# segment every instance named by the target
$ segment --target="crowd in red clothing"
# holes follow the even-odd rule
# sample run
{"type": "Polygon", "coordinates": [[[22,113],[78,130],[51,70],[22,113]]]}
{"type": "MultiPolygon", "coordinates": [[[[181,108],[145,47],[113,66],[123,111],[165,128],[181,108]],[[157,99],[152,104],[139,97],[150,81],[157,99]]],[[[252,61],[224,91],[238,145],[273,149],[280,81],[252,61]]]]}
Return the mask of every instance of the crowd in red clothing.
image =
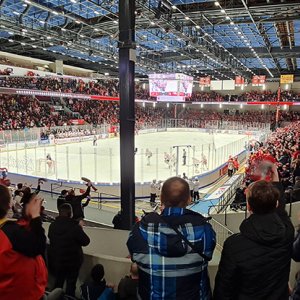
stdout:
{"type": "MultiPolygon", "coordinates": [[[[76,78],[60,77],[47,77],[29,76],[25,77],[11,76],[2,76],[0,79],[0,86],[8,88],[17,88],[58,92],[84,94],[117,97],[119,96],[119,85],[118,80],[93,80],[76,78]]],[[[246,92],[240,95],[224,95],[214,92],[208,92],[194,91],[191,97],[186,99],[186,101],[195,102],[238,102],[261,101],[278,101],[278,93],[270,91],[256,91],[246,92]]],[[[149,100],[156,100],[149,93],[149,89],[144,85],[137,83],[135,89],[136,99],[149,100]]],[[[293,91],[281,91],[281,101],[300,101],[300,94],[293,91]]]]}
{"type": "Polygon", "coordinates": [[[251,181],[255,181],[261,179],[270,180],[272,175],[272,166],[275,162],[277,164],[279,173],[284,187],[286,188],[295,183],[295,178],[300,175],[300,122],[294,122],[285,127],[276,129],[270,136],[266,142],[267,143],[260,143],[254,140],[249,146],[249,150],[251,154],[248,161],[246,171],[246,178],[251,181]]]}
{"type": "Polygon", "coordinates": [[[118,82],[113,80],[99,81],[92,80],[88,81],[80,79],[69,78],[61,77],[23,77],[10,76],[6,77],[0,77],[0,86],[8,88],[19,88],[35,90],[51,91],[69,93],[73,93],[94,95],[109,96],[116,97],[119,95],[118,88],[118,82]]]}
{"type": "MultiPolygon", "coordinates": [[[[63,104],[61,111],[56,111],[52,103],[41,102],[37,98],[17,95],[0,95],[0,130],[10,130],[37,127],[47,127],[71,125],[73,120],[77,118],[83,119],[85,123],[96,125],[108,124],[115,125],[119,123],[119,102],[115,101],[102,101],[71,99],[65,101],[67,107],[70,111],[67,113],[63,104]]],[[[175,117],[174,106],[168,108],[164,105],[155,106],[149,105],[136,104],[135,109],[137,129],[141,129],[146,124],[149,126],[156,126],[160,124],[163,119],[180,119],[185,121],[184,126],[189,126],[203,128],[207,127],[216,129],[226,127],[229,129],[230,122],[237,122],[247,128],[258,126],[258,124],[275,123],[276,112],[258,111],[228,110],[220,111],[188,107],[181,109],[177,109],[177,114],[175,117]]],[[[296,112],[281,111],[279,119],[280,123],[300,120],[300,114],[296,112]]]]}
{"type": "Polygon", "coordinates": [[[56,114],[51,113],[51,109],[49,105],[45,104],[41,104],[37,99],[31,97],[10,95],[0,95],[0,130],[12,130],[35,127],[39,127],[61,125],[67,121],[68,115],[56,114]]]}

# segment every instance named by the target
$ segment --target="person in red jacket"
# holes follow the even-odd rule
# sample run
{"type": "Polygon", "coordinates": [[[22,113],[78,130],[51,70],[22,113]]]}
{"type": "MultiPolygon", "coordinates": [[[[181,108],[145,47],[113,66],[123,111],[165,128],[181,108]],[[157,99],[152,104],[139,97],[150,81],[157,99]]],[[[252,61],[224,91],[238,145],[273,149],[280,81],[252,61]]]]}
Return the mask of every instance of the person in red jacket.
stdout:
{"type": "Polygon", "coordinates": [[[234,172],[238,171],[239,167],[238,157],[235,157],[233,161],[234,168],[234,172]]]}
{"type": "Polygon", "coordinates": [[[14,221],[7,219],[6,216],[10,206],[11,195],[7,187],[0,185],[0,276],[0,296],[1,300],[10,300],[14,299],[31,300],[40,300],[44,294],[47,283],[48,275],[46,266],[43,257],[46,246],[46,238],[40,216],[41,204],[41,200],[37,195],[33,195],[26,207],[26,214],[30,220],[27,227],[21,226],[14,221]]]}

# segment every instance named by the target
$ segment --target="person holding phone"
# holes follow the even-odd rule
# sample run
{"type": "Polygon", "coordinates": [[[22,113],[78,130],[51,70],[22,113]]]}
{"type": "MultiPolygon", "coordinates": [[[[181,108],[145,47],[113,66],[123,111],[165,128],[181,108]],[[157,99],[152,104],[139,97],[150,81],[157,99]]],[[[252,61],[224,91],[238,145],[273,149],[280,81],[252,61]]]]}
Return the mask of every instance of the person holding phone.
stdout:
{"type": "Polygon", "coordinates": [[[0,185],[0,278],[1,300],[21,299],[26,300],[40,300],[44,294],[48,278],[47,270],[43,256],[44,256],[46,247],[46,239],[40,215],[42,200],[38,195],[32,194],[27,203],[24,212],[27,222],[25,226],[7,218],[6,216],[10,206],[11,198],[11,194],[7,187],[0,185]]]}

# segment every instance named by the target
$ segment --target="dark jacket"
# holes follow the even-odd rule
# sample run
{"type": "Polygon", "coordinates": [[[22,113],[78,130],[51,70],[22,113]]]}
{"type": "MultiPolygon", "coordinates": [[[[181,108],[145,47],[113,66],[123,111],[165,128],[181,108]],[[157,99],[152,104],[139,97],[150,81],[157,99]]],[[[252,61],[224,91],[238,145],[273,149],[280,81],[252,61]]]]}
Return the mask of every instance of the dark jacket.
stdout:
{"type": "Polygon", "coordinates": [[[78,271],[83,261],[83,255],[82,246],[86,246],[90,243],[90,239],[85,233],[80,225],[74,220],[70,218],[58,216],[54,222],[50,224],[48,235],[50,243],[48,254],[49,264],[50,270],[54,272],[58,272],[62,270],[66,272],[78,271]]]}
{"type": "Polygon", "coordinates": [[[59,210],[59,208],[62,204],[66,203],[66,196],[64,195],[59,195],[59,197],[57,199],[57,210],[59,210]]]}
{"type": "Polygon", "coordinates": [[[190,210],[177,207],[165,208],[162,213],[163,219],[156,213],[151,213],[145,216],[140,222],[135,224],[127,242],[127,246],[133,259],[139,266],[139,283],[138,292],[140,297],[144,300],[153,300],[157,299],[164,300],[205,300],[210,299],[210,287],[207,269],[208,261],[199,255],[198,253],[204,254],[210,261],[215,247],[215,233],[211,226],[203,216],[190,210]],[[190,248],[165,221],[166,220],[180,231],[193,245],[195,251],[190,248]]]}
{"type": "Polygon", "coordinates": [[[93,282],[89,283],[85,283],[80,287],[81,289],[82,300],[98,300],[101,295],[105,289],[106,287],[106,282],[104,278],[103,280],[98,283],[93,282]]]}
{"type": "MultiPolygon", "coordinates": [[[[294,261],[299,262],[300,262],[300,232],[299,229],[293,245],[293,255],[292,257],[294,261]]],[[[293,292],[292,297],[293,300],[300,300],[300,279],[298,274],[297,279],[296,286],[293,292]]]]}
{"type": "Polygon", "coordinates": [[[84,218],[84,214],[82,204],[82,200],[86,198],[89,195],[91,187],[88,187],[85,193],[77,196],[67,195],[65,199],[65,202],[71,204],[73,212],[73,219],[77,220],[78,219],[82,219],[84,218]]]}
{"type": "Polygon", "coordinates": [[[290,201],[295,202],[300,201],[300,188],[296,188],[296,189],[294,188],[291,192],[291,194],[292,200],[290,201]]]}
{"type": "Polygon", "coordinates": [[[44,230],[42,226],[41,218],[39,216],[38,218],[32,219],[29,223],[28,227],[21,226],[13,221],[9,221],[3,225],[2,230],[6,235],[10,241],[12,245],[12,249],[26,256],[31,257],[35,257],[39,255],[45,255],[46,245],[46,238],[44,230]]]}
{"type": "Polygon", "coordinates": [[[131,277],[127,276],[123,278],[122,278],[118,286],[118,291],[119,299],[122,300],[135,300],[139,299],[137,297],[138,279],[132,279],[131,277]]]}
{"type": "Polygon", "coordinates": [[[294,228],[288,216],[284,210],[284,205],[281,203],[277,211],[269,214],[261,215],[253,214],[242,222],[240,226],[240,233],[231,236],[225,241],[219,266],[215,281],[214,300],[288,300],[288,284],[292,251],[292,246],[294,238],[294,228]]]}

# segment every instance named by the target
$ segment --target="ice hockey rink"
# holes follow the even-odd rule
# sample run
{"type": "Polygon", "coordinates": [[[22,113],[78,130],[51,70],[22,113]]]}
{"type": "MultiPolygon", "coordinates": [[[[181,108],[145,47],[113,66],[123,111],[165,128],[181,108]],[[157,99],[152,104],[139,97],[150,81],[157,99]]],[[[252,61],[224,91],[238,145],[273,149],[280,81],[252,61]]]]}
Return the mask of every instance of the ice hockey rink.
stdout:
{"type": "MultiPolygon", "coordinates": [[[[244,150],[245,143],[249,137],[245,135],[217,133],[212,134],[201,132],[185,132],[160,132],[135,135],[135,145],[137,149],[135,157],[135,182],[148,182],[154,179],[163,180],[171,176],[184,173],[188,176],[197,175],[213,169],[226,161],[229,155],[235,155],[244,150]],[[173,154],[174,163],[168,165],[164,160],[165,153],[173,154]],[[183,165],[183,148],[187,152],[186,165],[183,165]],[[153,154],[149,160],[146,156],[146,148],[153,154]],[[207,164],[203,164],[203,158],[207,159],[207,164]],[[198,159],[199,164],[195,165],[198,159]]],[[[120,161],[119,138],[99,139],[94,147],[92,141],[59,145],[42,145],[34,148],[20,149],[18,145],[11,147],[9,151],[0,151],[0,165],[7,168],[11,172],[47,178],[79,181],[82,176],[87,177],[97,183],[106,183],[111,184],[120,182],[120,161]],[[46,157],[49,153],[54,163],[50,169],[46,162],[46,157]]]]}

